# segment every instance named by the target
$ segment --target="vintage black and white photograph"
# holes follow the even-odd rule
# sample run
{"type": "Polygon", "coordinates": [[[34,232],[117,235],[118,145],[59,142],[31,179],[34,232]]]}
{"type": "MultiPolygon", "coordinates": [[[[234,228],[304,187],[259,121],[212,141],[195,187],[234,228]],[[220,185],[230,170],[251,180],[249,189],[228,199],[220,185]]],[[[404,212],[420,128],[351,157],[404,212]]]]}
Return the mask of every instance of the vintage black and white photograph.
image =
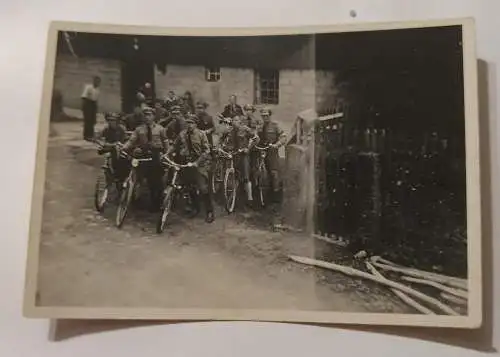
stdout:
{"type": "Polygon", "coordinates": [[[116,318],[198,320],[250,320],[475,327],[481,323],[481,283],[477,92],[473,22],[462,20],[423,23],[363,25],[312,29],[203,29],[180,30],[54,22],[49,33],[32,212],[24,314],[29,317],[72,318],[116,318]]]}

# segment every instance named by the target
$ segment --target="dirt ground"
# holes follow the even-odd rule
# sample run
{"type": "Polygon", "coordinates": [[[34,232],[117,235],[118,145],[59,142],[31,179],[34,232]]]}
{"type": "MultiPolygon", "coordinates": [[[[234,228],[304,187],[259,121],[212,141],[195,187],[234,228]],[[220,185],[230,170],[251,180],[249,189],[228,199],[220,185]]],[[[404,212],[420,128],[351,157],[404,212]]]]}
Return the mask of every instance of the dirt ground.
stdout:
{"type": "Polygon", "coordinates": [[[271,229],[270,213],[244,212],[228,215],[219,207],[213,224],[204,223],[203,216],[191,220],[176,216],[162,236],[155,233],[155,217],[146,211],[132,210],[121,230],[114,226],[114,208],[110,207],[102,216],[93,208],[93,189],[101,161],[94,147],[80,140],[81,122],[54,123],[49,143],[38,283],[39,306],[186,308],[233,308],[323,310],[353,312],[412,312],[385,289],[341,275],[300,265],[286,259],[287,253],[312,257],[317,254],[318,244],[307,237],[285,232],[276,232],[271,229]]]}

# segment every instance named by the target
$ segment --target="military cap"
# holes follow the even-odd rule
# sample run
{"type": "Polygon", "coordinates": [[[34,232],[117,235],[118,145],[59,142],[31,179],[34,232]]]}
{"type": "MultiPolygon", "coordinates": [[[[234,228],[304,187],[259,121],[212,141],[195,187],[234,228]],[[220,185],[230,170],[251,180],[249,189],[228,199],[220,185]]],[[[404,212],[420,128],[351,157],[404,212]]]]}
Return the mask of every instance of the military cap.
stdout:
{"type": "Polygon", "coordinates": [[[270,115],[268,116],[272,115],[272,111],[268,108],[264,107],[265,108],[261,108],[260,113],[262,115],[270,115]]]}
{"type": "Polygon", "coordinates": [[[121,117],[120,116],[118,113],[112,112],[109,112],[105,113],[105,120],[109,121],[110,120],[117,120],[121,117]]]}
{"type": "Polygon", "coordinates": [[[188,114],[186,117],[185,122],[188,123],[196,123],[196,116],[193,114],[188,114]]]}
{"type": "Polygon", "coordinates": [[[154,109],[150,107],[146,106],[147,107],[144,107],[142,111],[144,115],[145,114],[154,114],[154,109]]]}

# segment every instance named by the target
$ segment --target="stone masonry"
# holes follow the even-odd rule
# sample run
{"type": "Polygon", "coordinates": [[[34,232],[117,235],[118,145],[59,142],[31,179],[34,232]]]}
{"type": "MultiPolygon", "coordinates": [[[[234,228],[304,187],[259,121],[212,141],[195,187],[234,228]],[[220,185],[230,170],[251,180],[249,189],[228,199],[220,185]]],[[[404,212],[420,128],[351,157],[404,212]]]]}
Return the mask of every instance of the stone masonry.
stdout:
{"type": "MultiPolygon", "coordinates": [[[[209,113],[214,114],[219,113],[227,103],[230,95],[234,93],[238,96],[240,104],[253,103],[255,95],[255,75],[253,69],[241,68],[221,68],[221,78],[219,82],[209,82],[205,80],[205,68],[201,66],[191,66],[167,65],[165,74],[155,68],[155,91],[160,98],[166,96],[169,90],[173,90],[179,95],[188,90],[192,92],[195,100],[203,100],[209,103],[209,113]]],[[[79,58],[68,56],[59,56],[56,62],[54,87],[62,92],[64,108],[80,109],[80,97],[84,84],[91,80],[93,75],[99,75],[102,79],[101,96],[99,102],[99,111],[121,111],[121,67],[119,61],[101,59],[79,58]]],[[[268,105],[273,110],[275,119],[288,134],[299,112],[312,108],[329,106],[334,102],[337,96],[337,91],[335,86],[334,73],[330,72],[309,70],[294,70],[282,69],[280,73],[279,105],[268,105]]]]}

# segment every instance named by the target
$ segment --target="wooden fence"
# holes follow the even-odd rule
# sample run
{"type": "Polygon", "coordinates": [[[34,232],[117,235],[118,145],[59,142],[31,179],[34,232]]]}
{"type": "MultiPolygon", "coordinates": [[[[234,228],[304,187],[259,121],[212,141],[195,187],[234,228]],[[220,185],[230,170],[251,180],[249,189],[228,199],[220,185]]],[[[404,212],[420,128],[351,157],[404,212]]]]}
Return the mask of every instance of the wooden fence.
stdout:
{"type": "MultiPolygon", "coordinates": [[[[455,137],[445,137],[436,133],[407,134],[382,128],[361,128],[350,125],[341,117],[320,120],[315,127],[315,184],[316,188],[315,231],[320,234],[340,236],[349,240],[353,249],[367,249],[377,252],[392,250],[407,250],[407,256],[419,257],[419,265],[448,263],[449,257],[441,248],[454,242],[462,247],[464,241],[466,209],[465,196],[465,158],[463,141],[455,137]]],[[[460,249],[455,269],[466,267],[466,249],[460,249]]]]}

